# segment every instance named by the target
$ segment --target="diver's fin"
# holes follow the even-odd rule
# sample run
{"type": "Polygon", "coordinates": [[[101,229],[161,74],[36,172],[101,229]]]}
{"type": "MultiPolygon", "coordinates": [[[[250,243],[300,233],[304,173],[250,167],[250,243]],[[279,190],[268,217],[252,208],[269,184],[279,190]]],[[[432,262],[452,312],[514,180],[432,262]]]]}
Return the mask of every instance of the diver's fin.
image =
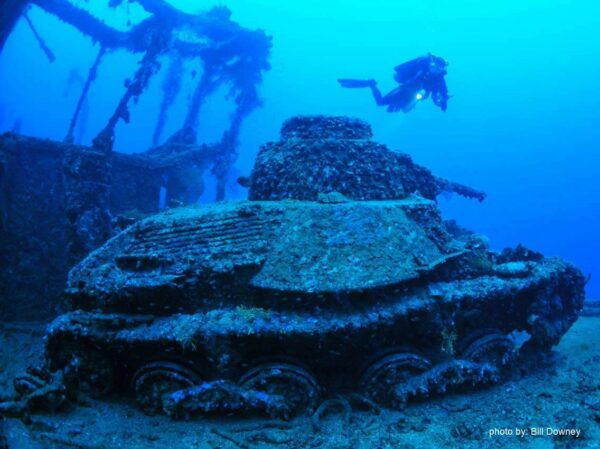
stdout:
{"type": "Polygon", "coordinates": [[[374,84],[374,80],[366,80],[346,79],[338,79],[338,83],[342,86],[340,87],[349,88],[364,88],[369,87],[374,84]]]}

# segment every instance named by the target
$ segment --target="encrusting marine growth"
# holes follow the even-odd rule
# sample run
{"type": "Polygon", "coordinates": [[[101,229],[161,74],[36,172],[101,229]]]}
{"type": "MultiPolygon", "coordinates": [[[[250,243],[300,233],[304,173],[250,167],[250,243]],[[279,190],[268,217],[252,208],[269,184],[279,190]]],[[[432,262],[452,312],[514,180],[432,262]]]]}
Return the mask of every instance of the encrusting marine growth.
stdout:
{"type": "MultiPolygon", "coordinates": [[[[250,200],[169,210],[133,224],[87,257],[71,271],[66,293],[73,309],[52,322],[46,338],[47,369],[70,379],[63,397],[68,398],[71,387],[98,397],[116,391],[131,391],[144,411],[182,417],[211,413],[258,412],[281,418],[315,412],[315,426],[326,408],[339,408],[347,414],[352,406],[401,408],[408,402],[455,390],[466,390],[500,381],[528,351],[549,350],[574,323],[583,305],[585,279],[576,267],[558,258],[549,258],[521,246],[498,253],[489,250],[485,239],[442,219],[434,198],[445,188],[481,200],[485,195],[470,188],[435,177],[426,169],[372,141],[368,124],[345,117],[295,117],[284,124],[281,141],[263,145],[248,181],[250,200]]],[[[19,403],[26,410],[32,390],[24,390],[19,403]]]]}

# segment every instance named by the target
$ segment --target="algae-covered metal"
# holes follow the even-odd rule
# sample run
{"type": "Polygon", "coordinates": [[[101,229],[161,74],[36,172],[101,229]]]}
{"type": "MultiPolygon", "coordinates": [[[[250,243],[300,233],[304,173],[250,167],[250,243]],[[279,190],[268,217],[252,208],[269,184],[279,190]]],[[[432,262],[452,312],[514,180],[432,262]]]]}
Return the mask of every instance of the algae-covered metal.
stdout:
{"type": "Polygon", "coordinates": [[[267,202],[236,202],[189,208],[181,208],[152,217],[133,226],[113,239],[70,272],[68,292],[76,308],[84,309],[101,307],[105,311],[147,313],[187,312],[214,307],[215,303],[258,304],[269,294],[350,292],[402,283],[413,279],[463,251],[460,245],[453,245],[439,218],[425,227],[420,223],[422,215],[437,216],[434,202],[416,197],[397,201],[342,202],[333,204],[295,201],[267,202]]]}
{"type": "MultiPolygon", "coordinates": [[[[559,258],[546,258],[521,246],[501,253],[490,252],[483,238],[441,220],[435,201],[401,187],[385,199],[368,197],[378,191],[377,176],[362,182],[358,201],[351,187],[342,193],[323,183],[314,198],[296,198],[305,180],[260,184],[258,172],[267,177],[266,167],[281,167],[279,162],[267,163],[263,153],[262,168],[254,170],[250,187],[282,198],[233,202],[171,210],[138,222],[99,248],[71,271],[67,292],[74,310],[54,320],[47,335],[47,356],[54,370],[77,361],[81,386],[99,395],[117,388],[134,390],[139,403],[149,414],[162,411],[174,416],[213,412],[258,411],[280,416],[316,409],[323,398],[343,391],[396,408],[410,400],[499,381],[520,351],[546,349],[557,342],[576,319],[583,304],[585,279],[577,268],[559,258]]],[[[288,122],[286,146],[306,143],[306,130],[316,134],[322,125],[323,144],[311,143],[307,148],[315,153],[324,146],[341,152],[349,139],[357,146],[370,145],[364,126],[338,118],[308,118],[288,122]],[[331,132],[332,122],[335,129],[356,127],[356,134],[331,132]]],[[[424,189],[441,185],[432,174],[418,179],[424,189]]],[[[357,159],[357,171],[369,173],[370,158],[357,159]]],[[[331,158],[332,170],[342,171],[342,166],[331,158]]],[[[294,167],[293,157],[286,162],[294,167]]]]}

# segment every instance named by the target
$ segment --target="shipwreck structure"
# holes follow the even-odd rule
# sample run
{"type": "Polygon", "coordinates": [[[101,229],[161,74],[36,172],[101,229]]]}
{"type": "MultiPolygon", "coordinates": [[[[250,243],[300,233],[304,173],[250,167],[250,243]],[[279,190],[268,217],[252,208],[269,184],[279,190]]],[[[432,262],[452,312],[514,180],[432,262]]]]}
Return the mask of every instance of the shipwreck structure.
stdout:
{"type": "MultiPolygon", "coordinates": [[[[231,11],[222,6],[199,14],[185,14],[162,0],[135,0],[149,16],[126,31],[113,29],[87,11],[66,0],[9,0],[0,12],[0,52],[18,20],[25,20],[51,63],[59,55],[50,50],[28,15],[29,8],[40,8],[88,36],[96,43],[97,55],[82,85],[80,96],[69,123],[65,124],[65,141],[57,142],[23,136],[10,132],[0,136],[0,208],[2,232],[0,239],[0,315],[11,316],[18,311],[21,317],[49,314],[48,306],[63,288],[68,268],[98,246],[135,215],[154,212],[171,204],[186,204],[198,198],[203,189],[202,177],[209,169],[216,179],[216,200],[224,199],[228,174],[238,155],[239,134],[245,118],[261,104],[258,91],[264,72],[268,70],[271,39],[264,31],[246,29],[231,20],[231,11]],[[126,82],[121,98],[89,147],[74,144],[74,134],[89,92],[93,88],[97,72],[106,54],[119,48],[140,56],[138,67],[126,82]],[[165,72],[160,108],[153,135],[153,146],[147,152],[131,155],[114,152],[115,127],[119,121],[130,122],[129,108],[145,91],[151,79],[163,68],[165,72]],[[227,96],[236,105],[229,119],[229,126],[217,142],[206,142],[198,135],[200,111],[204,102],[222,86],[229,87],[227,96]],[[180,89],[183,64],[190,60],[201,60],[202,70],[195,79],[196,84],[178,131],[170,136],[163,136],[168,114],[180,89]],[[189,173],[191,166],[195,170],[192,178],[189,173]]],[[[117,0],[108,2],[110,8],[121,8],[125,2],[117,0]]]]}

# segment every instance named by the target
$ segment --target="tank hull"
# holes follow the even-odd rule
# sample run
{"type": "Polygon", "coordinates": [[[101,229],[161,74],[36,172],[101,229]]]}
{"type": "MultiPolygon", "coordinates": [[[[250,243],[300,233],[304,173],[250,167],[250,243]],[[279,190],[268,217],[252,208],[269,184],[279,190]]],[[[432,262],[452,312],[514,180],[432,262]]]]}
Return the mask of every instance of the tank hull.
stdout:
{"type": "Polygon", "coordinates": [[[333,307],[318,314],[311,311],[272,309],[255,306],[229,306],[173,316],[134,315],[77,311],[59,317],[50,327],[47,337],[47,357],[54,369],[63,368],[76,353],[85,357],[93,351],[102,355],[100,359],[109,359],[115,379],[121,379],[121,388],[129,389],[135,372],[142,366],[155,360],[166,360],[182,364],[194,372],[204,381],[225,379],[236,382],[254,366],[271,360],[290,361],[306,368],[326,393],[349,389],[360,391],[361,374],[376,360],[387,353],[400,350],[421,354],[435,366],[450,360],[468,358],[463,354],[472,335],[483,332],[495,332],[516,339],[525,334],[524,348],[544,350],[556,343],[575,321],[583,303],[581,273],[575,267],[558,259],[544,259],[540,261],[512,261],[527,268],[508,276],[504,264],[495,267],[496,273],[465,280],[431,282],[427,286],[387,287],[377,292],[378,301],[373,301],[372,291],[363,304],[347,302],[343,296],[338,298],[341,308],[333,307]]]}

